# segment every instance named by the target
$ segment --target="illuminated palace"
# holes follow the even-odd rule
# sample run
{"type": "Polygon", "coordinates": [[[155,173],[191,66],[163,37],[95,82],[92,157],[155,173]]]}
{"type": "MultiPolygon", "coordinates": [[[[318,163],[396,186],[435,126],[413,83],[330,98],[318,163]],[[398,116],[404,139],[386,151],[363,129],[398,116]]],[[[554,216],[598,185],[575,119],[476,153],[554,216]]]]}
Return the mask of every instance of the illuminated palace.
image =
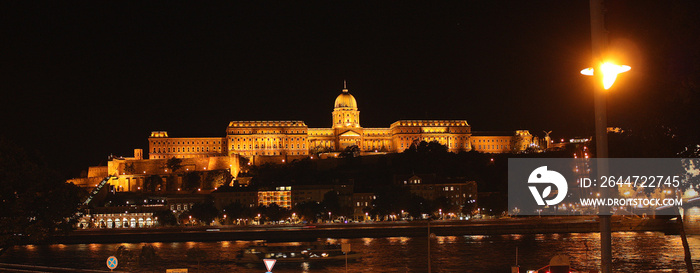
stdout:
{"type": "Polygon", "coordinates": [[[332,115],[332,128],[310,128],[302,121],[231,121],[226,130],[226,137],[186,138],[177,138],[169,137],[166,131],[153,131],[149,138],[149,159],[188,158],[196,158],[218,156],[242,156],[250,159],[255,164],[267,162],[283,162],[287,160],[307,157],[319,152],[339,152],[351,146],[357,146],[363,154],[393,152],[401,152],[419,141],[436,141],[444,145],[452,152],[476,150],[481,152],[494,153],[516,152],[524,150],[533,143],[533,138],[527,130],[520,130],[505,134],[487,135],[477,133],[473,135],[470,126],[466,120],[400,120],[391,124],[389,128],[363,128],[360,124],[360,113],[356,100],[347,88],[343,88],[342,93],[336,98],[332,115]]]}
{"type": "MultiPolygon", "coordinates": [[[[152,175],[167,176],[173,171],[167,168],[167,160],[173,158],[182,158],[182,171],[205,171],[228,170],[234,177],[238,176],[242,157],[247,157],[249,164],[282,163],[296,159],[320,157],[336,157],[348,147],[357,146],[363,155],[401,152],[420,141],[436,141],[446,146],[451,152],[468,151],[475,151],[487,153],[502,153],[521,152],[530,147],[548,149],[550,141],[548,134],[542,140],[532,136],[526,129],[506,132],[472,132],[467,120],[400,120],[393,123],[387,128],[363,128],[360,124],[360,112],[355,99],[344,86],[340,95],[336,98],[332,115],[332,128],[310,128],[302,121],[232,121],[228,124],[225,137],[170,137],[166,131],[152,131],[149,139],[148,156],[146,160],[142,149],[135,149],[133,157],[116,157],[107,162],[107,166],[93,166],[88,169],[87,177],[71,179],[69,182],[88,188],[96,187],[104,177],[113,176],[108,182],[118,191],[140,191],[148,177],[152,175]]],[[[177,183],[181,183],[181,177],[177,177],[177,183]]]]}

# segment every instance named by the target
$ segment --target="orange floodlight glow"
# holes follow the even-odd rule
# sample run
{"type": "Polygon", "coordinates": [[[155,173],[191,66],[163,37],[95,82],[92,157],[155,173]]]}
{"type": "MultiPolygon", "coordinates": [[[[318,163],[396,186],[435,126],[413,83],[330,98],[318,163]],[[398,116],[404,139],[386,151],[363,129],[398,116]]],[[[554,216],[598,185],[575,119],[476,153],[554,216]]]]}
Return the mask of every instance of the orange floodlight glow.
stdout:
{"type": "MultiPolygon", "coordinates": [[[[606,90],[612,87],[619,73],[623,73],[629,71],[632,67],[625,65],[618,65],[608,62],[601,64],[600,69],[603,75],[603,86],[606,90]]],[[[581,74],[589,76],[595,75],[595,70],[592,68],[587,68],[582,70],[581,69],[581,74]]]]}

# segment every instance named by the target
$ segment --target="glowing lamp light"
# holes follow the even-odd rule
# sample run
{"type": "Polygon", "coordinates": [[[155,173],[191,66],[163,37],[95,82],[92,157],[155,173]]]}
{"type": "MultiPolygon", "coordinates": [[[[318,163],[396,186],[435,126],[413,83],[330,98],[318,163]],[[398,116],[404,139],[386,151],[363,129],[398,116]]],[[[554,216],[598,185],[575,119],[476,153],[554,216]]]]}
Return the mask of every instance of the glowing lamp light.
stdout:
{"type": "Polygon", "coordinates": [[[693,198],[698,196],[698,192],[691,188],[684,193],[683,197],[688,198],[693,198]]]}
{"type": "MultiPolygon", "coordinates": [[[[618,74],[623,73],[629,71],[632,67],[625,65],[618,65],[608,62],[601,64],[600,70],[603,75],[603,86],[606,90],[612,87],[616,79],[618,74]]],[[[594,68],[587,68],[582,70],[581,69],[581,74],[589,76],[593,76],[595,72],[594,68]]]]}

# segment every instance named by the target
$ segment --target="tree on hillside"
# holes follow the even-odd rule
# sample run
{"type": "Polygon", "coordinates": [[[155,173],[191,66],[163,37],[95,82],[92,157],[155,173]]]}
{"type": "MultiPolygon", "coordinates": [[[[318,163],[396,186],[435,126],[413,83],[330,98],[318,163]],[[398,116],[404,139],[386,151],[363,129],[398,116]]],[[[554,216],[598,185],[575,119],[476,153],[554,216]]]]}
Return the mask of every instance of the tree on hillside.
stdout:
{"type": "Polygon", "coordinates": [[[51,170],[30,156],[22,149],[4,138],[0,138],[0,206],[0,255],[16,244],[27,243],[40,243],[54,235],[63,233],[72,229],[80,200],[78,196],[79,190],[77,186],[66,183],[51,170]]]}
{"type": "Polygon", "coordinates": [[[202,182],[202,189],[207,189],[207,190],[216,188],[220,187],[224,185],[229,185],[233,179],[233,177],[228,170],[212,170],[214,171],[209,171],[204,174],[206,174],[202,182]]]}
{"type": "Polygon", "coordinates": [[[405,211],[409,209],[409,204],[411,197],[409,190],[403,187],[397,187],[393,186],[391,187],[381,188],[376,191],[376,198],[372,202],[372,209],[368,212],[373,216],[379,216],[381,217],[394,214],[399,214],[403,210],[405,211]]]}
{"type": "Polygon", "coordinates": [[[341,210],[339,194],[335,191],[329,191],[324,194],[324,198],[321,204],[326,214],[330,211],[332,215],[340,215],[341,210]]]}
{"type": "Polygon", "coordinates": [[[424,141],[420,141],[411,145],[408,149],[404,150],[404,153],[409,154],[414,153],[422,155],[433,154],[440,154],[449,152],[447,146],[443,145],[437,141],[432,141],[428,142],[424,141]]]}
{"type": "Polygon", "coordinates": [[[318,156],[319,154],[324,153],[331,152],[332,150],[331,148],[324,146],[319,146],[321,145],[313,147],[309,150],[309,154],[318,156]]]}
{"type": "Polygon", "coordinates": [[[359,147],[357,145],[353,145],[345,148],[339,155],[339,157],[344,158],[353,158],[359,156],[361,151],[359,147]]]}
{"type": "Polygon", "coordinates": [[[132,174],[136,172],[135,169],[134,163],[126,163],[124,166],[124,172],[128,174],[132,174]]]}
{"type": "Polygon", "coordinates": [[[249,170],[250,164],[249,166],[250,160],[250,159],[244,156],[238,156],[238,161],[239,169],[241,172],[245,172],[249,170]]]}
{"type": "Polygon", "coordinates": [[[206,225],[210,225],[215,218],[219,215],[219,212],[212,201],[207,201],[203,202],[194,204],[190,210],[192,217],[200,221],[206,225]]]}
{"type": "Polygon", "coordinates": [[[445,214],[449,212],[458,212],[459,207],[450,202],[450,199],[444,196],[440,196],[434,200],[434,212],[436,211],[440,211],[440,210],[445,214]]]}
{"type": "Polygon", "coordinates": [[[433,173],[439,175],[448,176],[448,173],[454,171],[454,168],[449,168],[449,163],[455,162],[455,154],[449,153],[448,148],[437,141],[425,142],[427,141],[422,141],[413,144],[400,155],[405,161],[404,167],[408,169],[407,171],[418,173],[433,173]]]}
{"type": "Polygon", "coordinates": [[[309,222],[315,222],[319,217],[322,213],[323,207],[320,203],[313,201],[303,202],[295,205],[292,211],[294,212],[302,219],[309,222]]]}
{"type": "Polygon", "coordinates": [[[185,190],[196,190],[200,188],[202,183],[201,180],[201,176],[196,172],[189,172],[184,175],[182,183],[182,189],[185,190]]]}
{"type": "Polygon", "coordinates": [[[231,220],[238,219],[249,219],[253,217],[253,212],[251,208],[242,204],[239,202],[234,202],[228,204],[222,208],[221,217],[226,214],[226,218],[231,220]]]}
{"type": "Polygon", "coordinates": [[[167,191],[173,191],[177,190],[178,185],[177,184],[175,176],[170,175],[165,177],[165,187],[167,191]]]}
{"type": "Polygon", "coordinates": [[[158,211],[155,211],[153,215],[157,221],[160,226],[176,226],[178,223],[178,221],[174,214],[169,210],[162,210],[158,211]]]}
{"type": "Polygon", "coordinates": [[[446,145],[444,145],[437,141],[429,141],[427,145],[427,149],[426,153],[439,154],[443,154],[447,153],[449,149],[448,148],[446,145]]]}
{"type": "Polygon", "coordinates": [[[182,159],[174,157],[171,158],[166,161],[166,168],[170,170],[173,174],[182,168],[182,159]]]}
{"type": "Polygon", "coordinates": [[[468,202],[462,207],[461,212],[462,214],[471,216],[475,214],[477,210],[477,203],[475,202],[468,202]]]}
{"type": "Polygon", "coordinates": [[[261,206],[258,208],[261,215],[262,216],[270,221],[280,221],[290,217],[289,209],[288,211],[287,209],[280,207],[277,203],[273,203],[267,206],[261,206]]]}
{"type": "Polygon", "coordinates": [[[406,212],[408,212],[410,216],[416,219],[421,219],[423,214],[429,214],[433,211],[433,207],[432,202],[424,198],[414,194],[410,196],[410,200],[407,207],[406,212]]]}
{"type": "Polygon", "coordinates": [[[144,190],[152,192],[154,192],[163,186],[163,179],[158,175],[152,175],[147,177],[144,181],[144,190]]]}

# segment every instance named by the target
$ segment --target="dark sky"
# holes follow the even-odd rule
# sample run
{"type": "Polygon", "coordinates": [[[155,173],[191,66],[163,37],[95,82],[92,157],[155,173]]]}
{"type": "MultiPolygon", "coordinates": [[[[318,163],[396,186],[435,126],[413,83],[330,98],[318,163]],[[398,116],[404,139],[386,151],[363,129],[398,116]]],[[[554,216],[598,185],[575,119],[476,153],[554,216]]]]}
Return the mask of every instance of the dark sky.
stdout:
{"type": "MultiPolygon", "coordinates": [[[[591,80],[578,72],[591,64],[589,1],[342,1],[302,2],[295,1],[240,3],[231,0],[227,5],[195,5],[179,1],[151,2],[114,1],[23,3],[0,3],[0,87],[3,91],[0,134],[47,157],[57,167],[76,175],[90,165],[104,164],[109,154],[131,156],[133,147],[147,149],[147,137],[152,130],[167,130],[172,137],[201,136],[224,136],[228,120],[304,120],[309,127],[330,127],[333,102],[345,80],[359,104],[362,127],[386,127],[398,119],[466,119],[475,131],[529,129],[535,133],[552,129],[554,138],[593,135],[591,80]]],[[[644,116],[662,115],[650,109],[654,92],[660,92],[664,83],[655,72],[684,67],[684,60],[698,58],[697,37],[684,37],[698,28],[685,26],[698,11],[692,2],[609,1],[607,23],[612,47],[624,53],[620,58],[634,69],[620,77],[610,99],[610,124],[617,125],[638,117],[630,114],[644,109],[644,116]],[[695,44],[684,44],[687,39],[694,39],[695,44]]]]}

